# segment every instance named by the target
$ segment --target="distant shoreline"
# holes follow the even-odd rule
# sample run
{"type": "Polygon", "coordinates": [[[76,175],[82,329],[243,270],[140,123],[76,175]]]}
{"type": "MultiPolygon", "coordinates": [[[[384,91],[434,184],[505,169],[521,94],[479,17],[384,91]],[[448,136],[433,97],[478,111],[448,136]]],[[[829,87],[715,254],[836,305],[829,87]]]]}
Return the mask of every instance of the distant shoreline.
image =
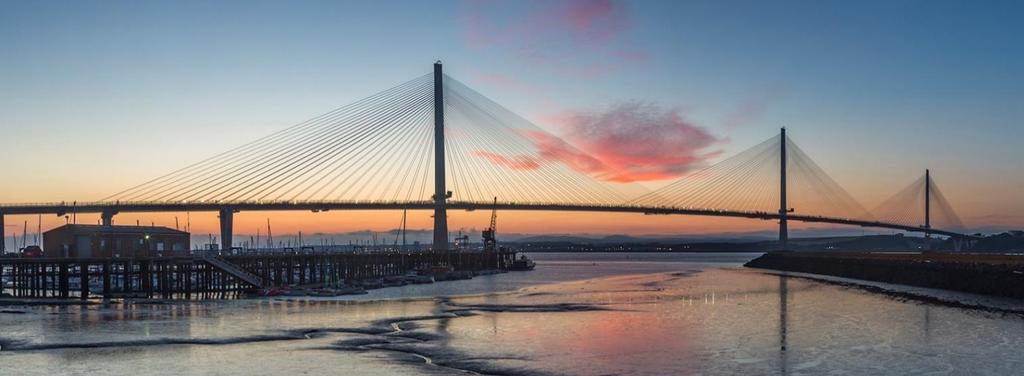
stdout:
{"type": "Polygon", "coordinates": [[[767,253],[767,250],[694,250],[634,250],[630,251],[602,250],[579,251],[567,250],[516,250],[517,253],[576,253],[580,254],[595,253],[618,253],[622,254],[641,253],[767,253]]]}

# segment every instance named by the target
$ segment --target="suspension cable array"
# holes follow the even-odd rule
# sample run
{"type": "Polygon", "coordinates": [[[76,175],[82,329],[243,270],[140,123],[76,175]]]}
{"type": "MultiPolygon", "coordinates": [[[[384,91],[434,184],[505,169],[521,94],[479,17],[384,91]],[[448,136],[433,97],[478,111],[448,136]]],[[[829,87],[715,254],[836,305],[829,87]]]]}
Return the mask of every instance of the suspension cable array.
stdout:
{"type": "MultiPolygon", "coordinates": [[[[646,206],[772,213],[779,213],[780,177],[778,170],[781,152],[781,138],[774,137],[738,154],[682,178],[662,188],[631,200],[632,204],[646,206]]],[[[789,205],[797,214],[866,220],[872,219],[867,211],[787,136],[787,194],[789,205]]]]}
{"type": "Polygon", "coordinates": [[[926,174],[917,179],[877,206],[872,212],[882,221],[913,227],[918,226],[923,227],[927,224],[931,228],[940,228],[953,231],[965,230],[965,226],[930,174],[926,174]]]}
{"type": "MultiPolygon", "coordinates": [[[[915,227],[929,224],[921,215],[930,209],[930,228],[963,229],[963,224],[930,176],[918,179],[870,213],[788,137],[775,137],[655,190],[604,181],[601,175],[611,171],[601,160],[576,148],[455,79],[438,73],[442,77],[444,129],[445,184],[452,193],[448,203],[490,203],[496,196],[502,204],[668,208],[769,214],[791,209],[796,216],[889,223],[915,227]],[[787,208],[779,208],[781,146],[785,145],[787,208]]],[[[107,197],[100,202],[187,203],[301,203],[345,202],[405,204],[432,202],[434,171],[434,79],[429,73],[337,109],[107,197]]]]}
{"type": "Polygon", "coordinates": [[[619,188],[573,169],[561,160],[547,157],[541,149],[547,141],[558,140],[560,149],[583,158],[596,159],[573,147],[539,127],[487,98],[451,77],[445,76],[446,151],[451,173],[448,179],[455,188],[453,192],[455,201],[485,202],[496,196],[503,202],[575,204],[579,205],[620,204],[628,199],[625,193],[619,188]]]}
{"type": "Polygon", "coordinates": [[[428,74],[349,105],[339,108],[317,117],[106,198],[105,201],[187,202],[228,202],[249,201],[258,202],[347,200],[352,201],[420,201],[428,199],[431,194],[428,190],[432,120],[432,82],[428,74]]]}

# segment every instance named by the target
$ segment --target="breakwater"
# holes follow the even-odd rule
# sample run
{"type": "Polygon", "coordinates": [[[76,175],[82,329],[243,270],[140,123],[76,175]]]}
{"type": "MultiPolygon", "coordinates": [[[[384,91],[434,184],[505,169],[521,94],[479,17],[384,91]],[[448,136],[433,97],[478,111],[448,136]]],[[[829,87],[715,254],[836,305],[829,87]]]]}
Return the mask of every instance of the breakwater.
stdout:
{"type": "Polygon", "coordinates": [[[0,295],[13,298],[48,299],[134,298],[155,299],[217,299],[238,297],[257,289],[292,285],[333,284],[398,275],[437,265],[448,265],[459,272],[509,268],[516,255],[512,252],[450,252],[313,253],[288,252],[230,256],[197,255],[190,257],[55,259],[49,258],[0,258],[0,295]]]}
{"type": "Polygon", "coordinates": [[[1024,257],[1016,255],[939,253],[878,253],[856,252],[769,252],[745,264],[748,267],[817,274],[880,282],[949,290],[1020,299],[1024,299],[1024,257]]]}

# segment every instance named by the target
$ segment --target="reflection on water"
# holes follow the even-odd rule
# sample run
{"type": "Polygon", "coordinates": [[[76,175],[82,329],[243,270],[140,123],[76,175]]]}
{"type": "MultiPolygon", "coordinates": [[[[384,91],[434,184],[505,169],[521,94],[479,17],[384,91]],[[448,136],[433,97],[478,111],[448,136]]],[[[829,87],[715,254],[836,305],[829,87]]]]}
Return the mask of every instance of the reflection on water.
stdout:
{"type": "Polygon", "coordinates": [[[279,299],[120,307],[4,308],[25,313],[0,313],[0,374],[262,374],[337,373],[383,375],[439,375],[467,371],[483,374],[587,375],[598,374],[651,375],[680,374],[818,374],[834,372],[856,374],[1014,374],[1024,366],[1017,353],[1024,343],[1024,319],[1017,316],[920,303],[784,275],[769,274],[737,267],[753,255],[537,255],[537,271],[482,277],[473,280],[374,291],[358,300],[328,299],[279,299]]]}
{"type": "Polygon", "coordinates": [[[787,364],[787,341],[788,297],[787,276],[783,275],[779,275],[779,287],[778,291],[779,299],[779,321],[780,359],[780,373],[784,375],[787,374],[786,366],[787,364]]]}

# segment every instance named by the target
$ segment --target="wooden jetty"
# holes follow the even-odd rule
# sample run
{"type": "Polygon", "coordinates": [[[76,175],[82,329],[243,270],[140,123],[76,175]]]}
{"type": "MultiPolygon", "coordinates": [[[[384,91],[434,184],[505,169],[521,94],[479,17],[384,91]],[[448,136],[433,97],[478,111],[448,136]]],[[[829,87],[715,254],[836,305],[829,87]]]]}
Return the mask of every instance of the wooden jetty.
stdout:
{"type": "Polygon", "coordinates": [[[494,269],[508,269],[515,258],[515,252],[429,252],[392,252],[358,253],[330,252],[285,252],[230,256],[202,254],[186,257],[116,258],[59,259],[53,258],[0,258],[0,281],[8,281],[0,290],[14,298],[46,299],[137,298],[160,299],[221,299],[234,298],[255,290],[292,285],[346,282],[404,274],[423,267],[446,264],[461,272],[494,269]]]}

